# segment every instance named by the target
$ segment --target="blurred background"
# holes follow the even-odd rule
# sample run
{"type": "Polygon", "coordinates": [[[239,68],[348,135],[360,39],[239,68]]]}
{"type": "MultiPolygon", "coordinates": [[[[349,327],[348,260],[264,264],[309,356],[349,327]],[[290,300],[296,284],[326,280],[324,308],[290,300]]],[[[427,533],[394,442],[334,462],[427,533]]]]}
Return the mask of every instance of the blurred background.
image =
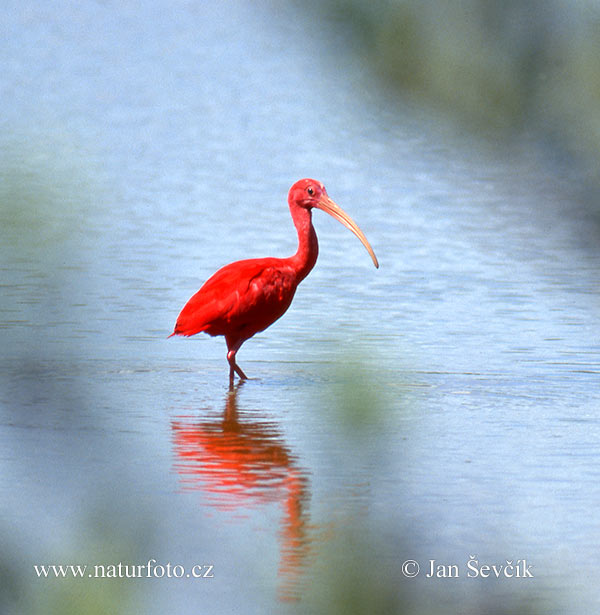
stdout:
{"type": "Polygon", "coordinates": [[[185,1],[6,1],[0,32],[0,608],[3,613],[265,613],[590,613],[600,606],[597,582],[600,490],[599,182],[600,2],[579,0],[512,2],[313,1],[204,3],[185,1]],[[294,253],[297,241],[285,201],[290,184],[304,176],[315,177],[364,230],[382,265],[375,271],[359,241],[335,222],[315,213],[320,259],[282,320],[244,346],[237,358],[251,380],[229,392],[223,339],[166,339],[183,304],[218,267],[240,258],[294,253]],[[183,578],[91,578],[93,565],[146,566],[182,566],[183,578]],[[533,578],[470,578],[467,564],[515,566],[521,559],[532,565],[533,578]],[[83,578],[37,574],[35,565],[88,565],[83,578]],[[211,567],[212,578],[188,578],[193,565],[211,567]]]}
{"type": "Polygon", "coordinates": [[[533,136],[551,159],[571,160],[598,181],[598,44],[598,2],[591,0],[561,0],[493,3],[485,0],[471,0],[450,4],[436,1],[425,3],[391,0],[370,3],[352,0],[311,3],[323,18],[337,22],[349,47],[378,78],[378,85],[396,100],[410,99],[460,122],[465,130],[493,139],[511,139],[533,136]]]}

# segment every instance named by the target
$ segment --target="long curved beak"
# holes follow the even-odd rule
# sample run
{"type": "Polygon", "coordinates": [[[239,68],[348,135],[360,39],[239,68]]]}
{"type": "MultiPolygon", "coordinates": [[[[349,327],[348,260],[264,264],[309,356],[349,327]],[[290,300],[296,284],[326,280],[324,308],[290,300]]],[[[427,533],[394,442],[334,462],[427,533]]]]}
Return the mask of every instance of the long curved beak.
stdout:
{"type": "Polygon", "coordinates": [[[364,234],[350,216],[331,199],[325,194],[321,196],[321,197],[315,207],[324,211],[340,222],[357,236],[369,253],[376,268],[379,268],[379,263],[371,246],[364,234]]]}

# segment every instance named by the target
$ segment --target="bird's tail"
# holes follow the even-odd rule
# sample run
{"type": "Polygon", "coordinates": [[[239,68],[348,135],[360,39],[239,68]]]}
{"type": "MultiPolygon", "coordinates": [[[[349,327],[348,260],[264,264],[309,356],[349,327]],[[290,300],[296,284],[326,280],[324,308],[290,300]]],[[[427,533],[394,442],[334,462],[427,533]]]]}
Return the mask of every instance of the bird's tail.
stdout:
{"type": "Polygon", "coordinates": [[[202,328],[191,328],[187,327],[179,320],[175,323],[174,331],[166,338],[168,339],[174,336],[189,336],[194,335],[199,332],[203,330],[202,328]]]}

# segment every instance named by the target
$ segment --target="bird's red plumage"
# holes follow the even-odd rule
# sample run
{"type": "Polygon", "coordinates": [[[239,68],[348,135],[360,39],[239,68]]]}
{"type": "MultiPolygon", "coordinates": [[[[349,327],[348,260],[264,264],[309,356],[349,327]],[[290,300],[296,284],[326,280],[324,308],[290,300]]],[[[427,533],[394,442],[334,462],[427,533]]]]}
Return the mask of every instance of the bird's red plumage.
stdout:
{"type": "Polygon", "coordinates": [[[175,326],[174,334],[188,336],[203,332],[213,335],[225,335],[234,340],[245,340],[266,328],[285,313],[293,298],[298,282],[296,273],[291,265],[285,262],[289,259],[267,258],[238,261],[223,267],[210,277],[196,294],[191,297],[180,313],[175,326]]]}

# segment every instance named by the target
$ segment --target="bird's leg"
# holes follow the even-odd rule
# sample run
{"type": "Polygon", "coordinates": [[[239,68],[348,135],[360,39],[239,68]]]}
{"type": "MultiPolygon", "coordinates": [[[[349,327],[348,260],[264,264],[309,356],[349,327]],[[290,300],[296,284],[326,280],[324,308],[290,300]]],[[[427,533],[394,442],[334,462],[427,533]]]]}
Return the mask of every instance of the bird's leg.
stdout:
{"type": "Polygon", "coordinates": [[[237,364],[235,360],[236,354],[243,343],[244,339],[233,339],[227,336],[226,337],[226,341],[228,350],[227,357],[230,367],[230,372],[229,376],[230,384],[230,389],[233,385],[234,379],[234,373],[237,373],[242,380],[246,380],[247,377],[241,368],[237,364]]]}
{"type": "Polygon", "coordinates": [[[237,364],[235,360],[235,356],[237,351],[232,349],[227,352],[227,359],[229,363],[230,367],[230,384],[232,384],[234,379],[234,371],[242,379],[246,381],[247,377],[241,368],[237,364]]]}
{"type": "Polygon", "coordinates": [[[229,382],[229,390],[232,391],[234,390],[234,369],[232,365],[230,363],[229,382]]]}

